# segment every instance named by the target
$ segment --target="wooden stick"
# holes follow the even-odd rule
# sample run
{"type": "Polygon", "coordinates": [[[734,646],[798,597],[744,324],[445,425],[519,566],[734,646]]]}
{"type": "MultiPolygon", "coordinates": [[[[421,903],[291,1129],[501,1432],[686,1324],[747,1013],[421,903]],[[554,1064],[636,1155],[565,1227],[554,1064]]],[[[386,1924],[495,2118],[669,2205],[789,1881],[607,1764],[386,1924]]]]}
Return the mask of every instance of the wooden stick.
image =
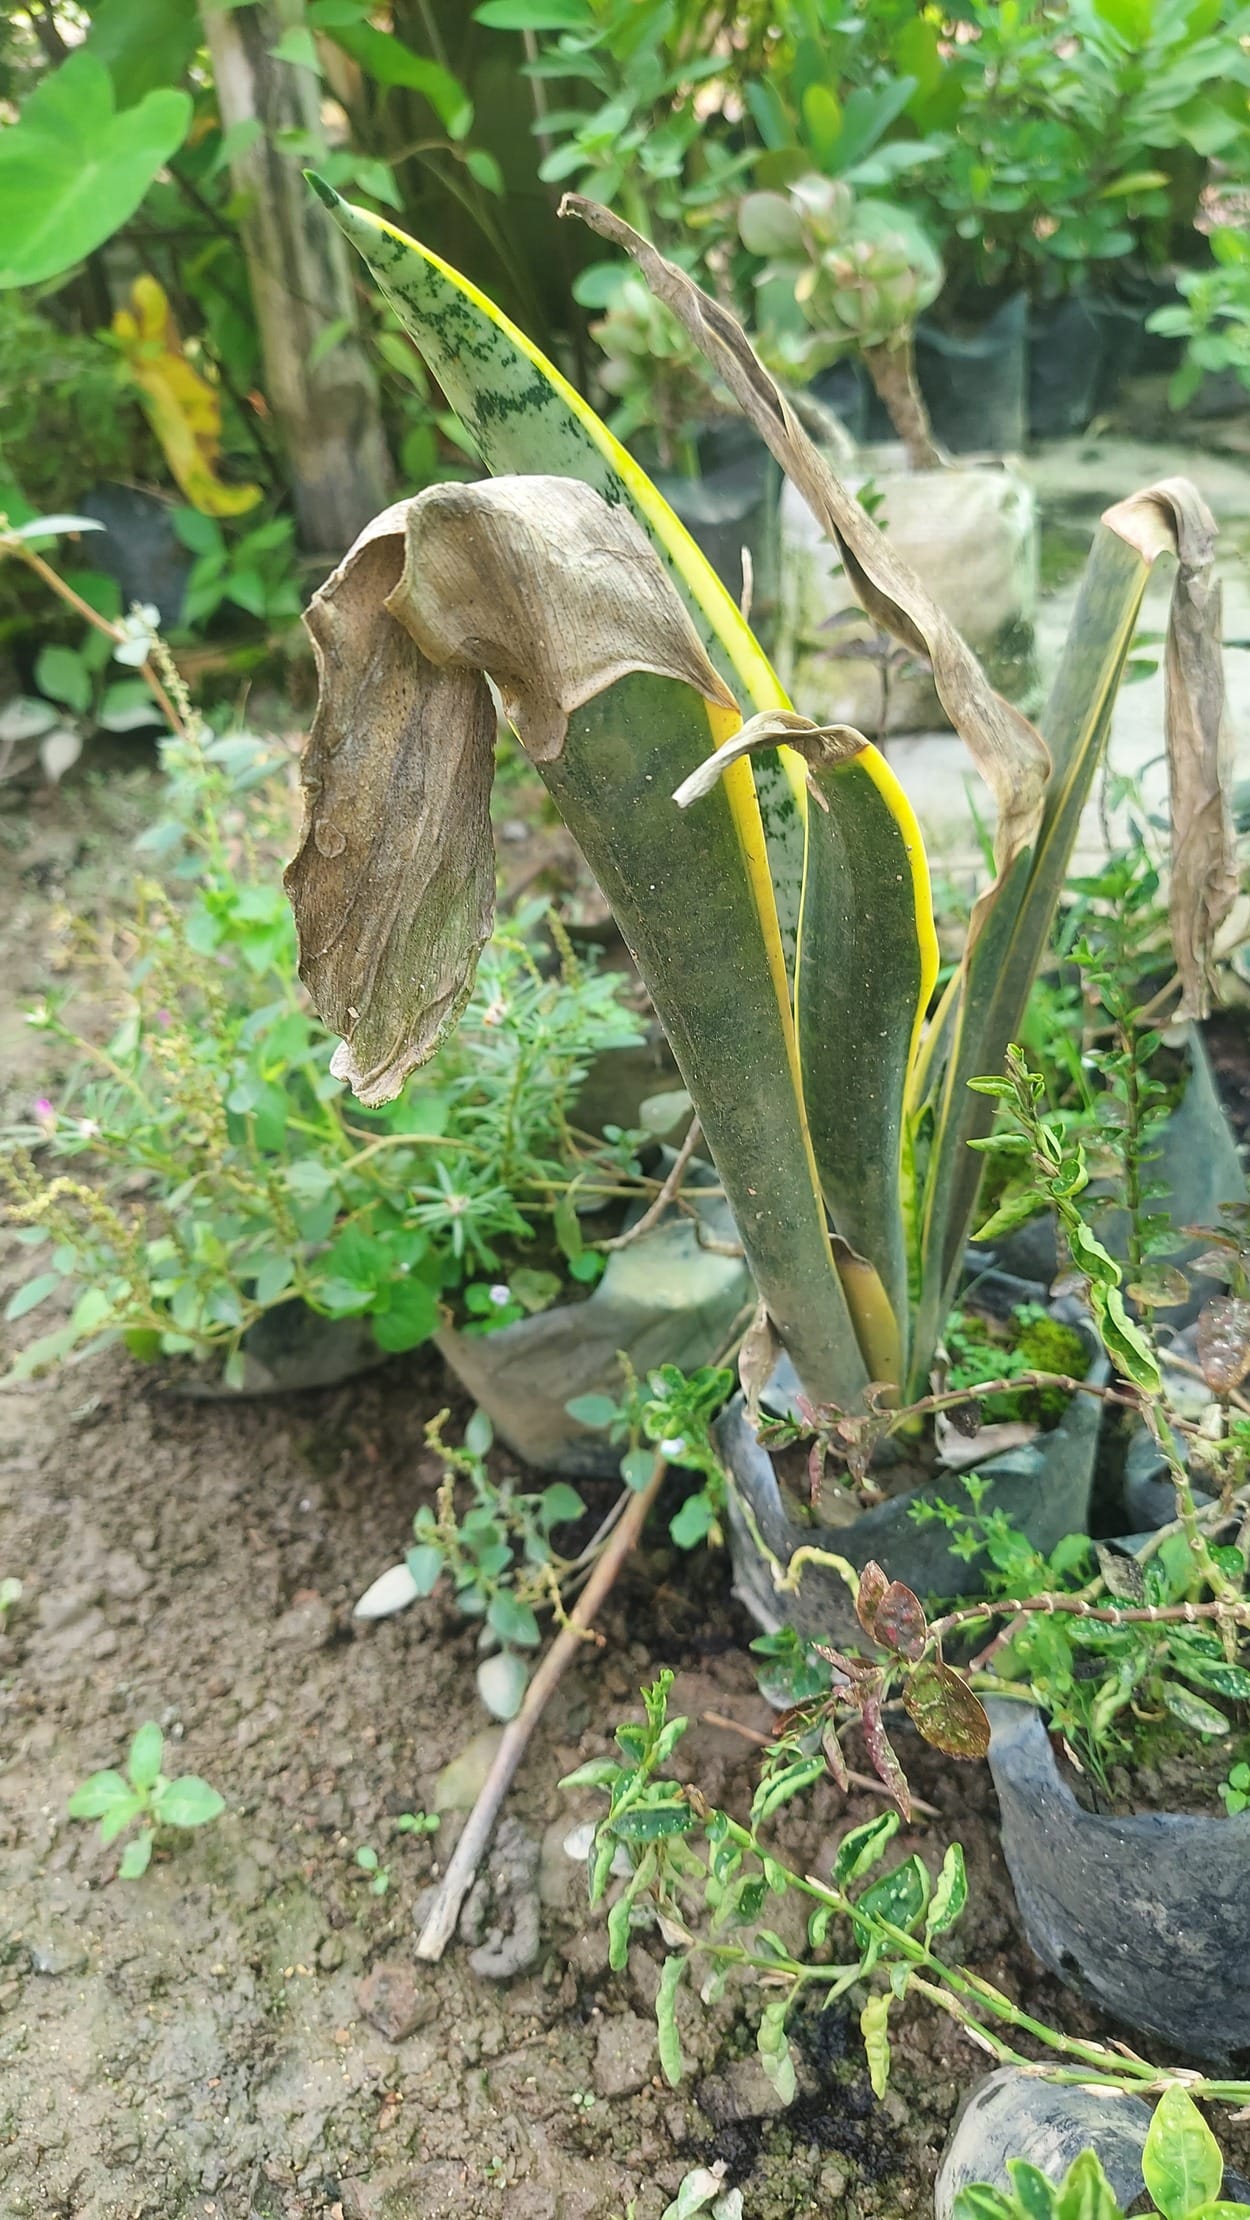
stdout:
{"type": "Polygon", "coordinates": [[[454,1934],[460,1911],[489,1842],[498,1814],[542,1712],[572,1659],[581,1650],[586,1633],[638,1539],[667,1472],[667,1461],[658,1454],[646,1486],[628,1503],[569,1618],[535,1672],[516,1718],[507,1724],[488,1775],[453,1852],[416,1945],[416,1957],[437,1963],[454,1934]]]}
{"type": "MultiPolygon", "coordinates": [[[[715,1711],[705,1711],[700,1715],[703,1723],[731,1731],[758,1747],[765,1748],[770,1746],[771,1737],[715,1711]]],[[[855,1788],[892,1799],[894,1792],[878,1779],[849,1769],[846,1780],[855,1788]]],[[[941,1818],[938,1808],[913,1794],[910,1799],[913,1810],[934,1818],[941,1818]]]]}
{"type": "Polygon", "coordinates": [[[603,1251],[618,1251],[632,1245],[655,1225],[678,1194],[700,1136],[699,1120],[695,1118],[691,1123],[671,1168],[657,1195],[636,1223],[619,1236],[598,1244],[603,1251]]]}

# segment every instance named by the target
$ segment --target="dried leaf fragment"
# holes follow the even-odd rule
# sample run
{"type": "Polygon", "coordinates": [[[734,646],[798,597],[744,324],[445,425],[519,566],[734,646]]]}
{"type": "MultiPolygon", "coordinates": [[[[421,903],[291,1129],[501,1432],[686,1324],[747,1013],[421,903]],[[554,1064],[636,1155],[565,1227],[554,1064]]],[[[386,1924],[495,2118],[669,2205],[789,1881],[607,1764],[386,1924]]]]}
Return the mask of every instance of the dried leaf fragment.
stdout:
{"type": "Polygon", "coordinates": [[[488,671],[500,690],[506,713],[535,762],[551,761],[561,753],[569,713],[635,670],[678,679],[723,708],[738,706],[709,660],[667,572],[634,518],[577,479],[502,477],[473,485],[435,485],[409,504],[406,567],[387,605],[433,664],[465,664],[488,671]]]}
{"type": "Polygon", "coordinates": [[[478,955],[494,920],[494,855],[489,814],[496,719],[485,679],[470,668],[437,669],[419,651],[384,606],[402,573],[407,505],[400,503],[373,520],[313,600],[306,617],[319,672],[319,701],[303,764],[305,819],[299,850],[284,877],[299,933],[300,973],[324,1022],[343,1037],[330,1068],[369,1106],[392,1099],[454,1023],[471,991],[478,955]]]}
{"type": "Polygon", "coordinates": [[[978,662],[943,612],[856,499],[833,474],[753,349],[734,316],[611,211],[578,194],[565,194],[559,213],[579,217],[596,233],[631,255],[656,298],[668,306],[708,359],[839,550],[857,596],[873,621],[931,664],[936,690],[947,714],[993,792],[999,814],[995,850],[1000,877],[1017,854],[1036,839],[1050,764],[1047,746],[1030,721],[993,691],[978,662]]]}
{"type": "Polygon", "coordinates": [[[1176,1018],[1205,1017],[1211,1006],[1215,936],[1236,900],[1239,886],[1231,808],[1232,738],[1226,719],[1221,637],[1222,590],[1215,573],[1216,524],[1204,501],[1188,479],[1167,478],[1108,511],[1103,521],[1150,559],[1165,551],[1177,558],[1165,649],[1165,733],[1169,772],[1171,831],[1169,924],[1182,995],[1176,1018]]]}

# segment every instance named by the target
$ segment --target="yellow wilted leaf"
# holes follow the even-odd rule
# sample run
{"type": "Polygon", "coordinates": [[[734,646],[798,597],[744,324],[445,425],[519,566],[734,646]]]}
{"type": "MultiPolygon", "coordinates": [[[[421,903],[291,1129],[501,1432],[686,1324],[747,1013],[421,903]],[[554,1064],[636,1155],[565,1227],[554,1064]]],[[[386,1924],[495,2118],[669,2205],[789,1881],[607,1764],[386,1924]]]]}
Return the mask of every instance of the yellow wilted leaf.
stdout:
{"type": "Polygon", "coordinates": [[[221,409],[218,391],[187,361],[165,292],[156,279],[144,274],[132,286],[130,307],[117,311],[112,327],[131,378],[142,394],[145,408],[178,486],[192,506],[208,516],[240,515],[260,501],[262,489],[256,483],[228,484],[216,475],[220,453],[221,409]]]}

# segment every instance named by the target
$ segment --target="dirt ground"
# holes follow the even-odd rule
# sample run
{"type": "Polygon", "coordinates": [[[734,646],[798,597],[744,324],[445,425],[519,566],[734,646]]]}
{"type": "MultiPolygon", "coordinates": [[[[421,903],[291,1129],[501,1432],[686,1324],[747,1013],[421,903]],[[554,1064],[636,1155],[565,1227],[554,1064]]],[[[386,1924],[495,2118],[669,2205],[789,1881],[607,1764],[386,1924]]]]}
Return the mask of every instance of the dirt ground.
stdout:
{"type": "MultiPolygon", "coordinates": [[[[661,1945],[643,1938],[624,1977],[609,1973],[604,1923],[586,1909],[584,1871],[563,1845],[597,1799],[558,1791],[559,1776],[609,1747],[612,1728],[663,1664],[678,1669],[675,1707],[695,1718],[681,1768],[712,1800],[743,1813],[753,1786],[753,1746],[701,1717],[714,1710],[757,1730],[767,1725],[723,1559],[682,1559],[655,1530],[603,1614],[604,1643],[561,1687],[530,1750],[492,1871],[509,1864],[510,1890],[478,1923],[511,1929],[523,1968],[502,1981],[473,1972],[463,1940],[433,1969],[412,1955],[420,1898],[451,1847],[495,1734],[476,1700],[473,1637],[438,1598],[370,1628],[352,1622],[353,1601],[406,1544],[413,1512],[435,1483],[422,1422],[454,1395],[424,1353],[330,1392],[256,1403],[191,1403],[114,1350],[0,1396],[0,1574],[20,1577],[24,1595],[0,1643],[0,2208],[10,2220],[436,2220],[655,2220],[689,2168],[720,2158],[744,2193],[745,2220],[898,2220],[927,2211],[949,2120],[983,2063],[947,2020],[910,2014],[897,2032],[893,2086],[881,2104],[870,2095],[854,2022],[831,2014],[805,2028],[799,2101],[779,2114],[752,2061],[754,2001],[734,1992],[707,2014],[681,1999],[689,2078],[675,2093],[660,2078],[651,2016],[661,1945]],[[92,1770],[121,1763],[133,1729],[150,1717],[165,1728],[170,1770],[202,1773],[227,1799],[224,1816],[126,1884],[93,1828],[66,1818],[66,1797],[92,1770]],[[396,1832],[398,1814],[445,1806],[433,1839],[396,1832]],[[375,1896],[355,1860],[362,1844],[376,1848],[391,1887],[375,1896]]],[[[70,919],[119,894],[119,851],[152,804],[152,773],[118,767],[0,817],[0,962],[12,1002],[0,1029],[6,1107],[36,1089],[16,1005],[70,961],[70,919]]],[[[959,1948],[982,1973],[1075,2028],[1097,2024],[1037,1971],[1019,1934],[998,1847],[988,1775],[917,1752],[912,1778],[942,1815],[898,1839],[935,1862],[956,1835],[967,1849],[973,1892],[959,1948]]],[[[825,1785],[777,1826],[778,1844],[804,1870],[819,1870],[841,1828],[881,1807],[825,1785]]],[[[0,1306],[22,1276],[20,1255],[0,1238],[0,1306]]]]}

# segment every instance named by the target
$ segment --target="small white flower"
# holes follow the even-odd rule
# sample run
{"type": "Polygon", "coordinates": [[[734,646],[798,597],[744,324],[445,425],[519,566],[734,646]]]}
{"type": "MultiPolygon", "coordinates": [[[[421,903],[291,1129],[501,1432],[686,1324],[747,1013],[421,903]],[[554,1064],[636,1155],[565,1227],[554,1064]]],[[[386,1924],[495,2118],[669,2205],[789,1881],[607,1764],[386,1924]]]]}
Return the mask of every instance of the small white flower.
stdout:
{"type": "Polygon", "coordinates": [[[97,1121],[88,1117],[83,1117],[77,1121],[78,1131],[83,1138],[93,1138],[99,1136],[101,1129],[97,1121]]]}
{"type": "Polygon", "coordinates": [[[490,1287],[489,1292],[490,1301],[498,1307],[504,1307],[510,1302],[511,1298],[510,1288],[505,1284],[495,1284],[490,1287]]]}
{"type": "Polygon", "coordinates": [[[160,622],[160,610],[152,604],[136,604],[120,622],[125,636],[114,648],[114,659],[125,666],[140,667],[149,659],[160,622]]]}
{"type": "Polygon", "coordinates": [[[684,1436],[664,1438],[659,1444],[660,1453],[669,1460],[679,1458],[685,1451],[687,1446],[684,1436]]]}

